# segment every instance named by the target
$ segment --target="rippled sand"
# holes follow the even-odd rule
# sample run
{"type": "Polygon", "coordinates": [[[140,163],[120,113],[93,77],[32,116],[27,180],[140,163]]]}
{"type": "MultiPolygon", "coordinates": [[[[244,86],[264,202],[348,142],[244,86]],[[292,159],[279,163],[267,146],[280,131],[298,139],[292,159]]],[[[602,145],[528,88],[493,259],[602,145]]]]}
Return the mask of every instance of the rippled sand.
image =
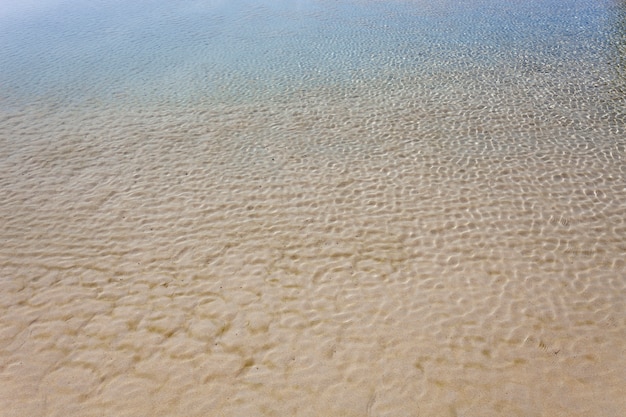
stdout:
{"type": "Polygon", "coordinates": [[[594,86],[584,68],[557,69],[525,62],[492,68],[480,67],[374,79],[350,86],[294,89],[244,103],[137,103],[130,98],[92,99],[73,106],[46,99],[25,107],[3,108],[0,118],[0,416],[622,416],[626,409],[626,114],[623,96],[600,82],[594,86]]]}
{"type": "Polygon", "coordinates": [[[579,133],[580,141],[572,146],[571,131],[549,114],[529,109],[529,123],[522,125],[506,105],[490,108],[473,101],[456,108],[425,94],[412,100],[400,89],[388,92],[391,102],[378,104],[316,92],[315,101],[306,96],[265,107],[236,107],[176,115],[152,109],[150,117],[109,109],[39,114],[35,124],[30,114],[3,118],[1,181],[2,243],[1,408],[6,416],[67,415],[517,415],[619,415],[624,409],[625,284],[626,186],[623,131],[612,134],[610,124],[579,133]]]}

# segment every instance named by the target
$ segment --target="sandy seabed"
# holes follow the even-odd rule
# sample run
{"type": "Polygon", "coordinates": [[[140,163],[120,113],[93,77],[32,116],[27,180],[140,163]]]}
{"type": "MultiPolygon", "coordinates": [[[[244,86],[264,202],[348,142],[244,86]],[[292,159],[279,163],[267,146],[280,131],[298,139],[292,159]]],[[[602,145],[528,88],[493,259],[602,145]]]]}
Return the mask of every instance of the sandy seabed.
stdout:
{"type": "Polygon", "coordinates": [[[295,91],[264,103],[149,107],[90,101],[76,107],[42,103],[0,114],[0,416],[622,416],[626,408],[626,263],[626,180],[624,115],[617,104],[571,102],[572,95],[543,94],[557,83],[529,90],[456,73],[347,90],[295,91]]]}

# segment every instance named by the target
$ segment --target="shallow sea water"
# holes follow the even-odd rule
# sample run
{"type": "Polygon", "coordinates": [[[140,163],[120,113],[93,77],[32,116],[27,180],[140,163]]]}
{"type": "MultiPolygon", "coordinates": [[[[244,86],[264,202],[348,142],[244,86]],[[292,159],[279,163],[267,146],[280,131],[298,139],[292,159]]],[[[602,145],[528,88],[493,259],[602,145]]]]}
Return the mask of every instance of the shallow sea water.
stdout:
{"type": "Polygon", "coordinates": [[[626,411],[626,5],[620,0],[246,1],[114,1],[51,0],[0,3],[0,416],[622,416],[626,411]]]}

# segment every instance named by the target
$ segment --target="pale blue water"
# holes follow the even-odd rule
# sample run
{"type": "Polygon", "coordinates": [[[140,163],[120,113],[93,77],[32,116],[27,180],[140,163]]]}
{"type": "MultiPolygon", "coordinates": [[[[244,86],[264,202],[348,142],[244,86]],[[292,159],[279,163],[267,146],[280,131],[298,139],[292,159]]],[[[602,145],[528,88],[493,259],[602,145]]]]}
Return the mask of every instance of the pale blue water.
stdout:
{"type": "Polygon", "coordinates": [[[105,1],[46,1],[20,7],[3,4],[5,11],[0,13],[0,80],[3,90],[3,102],[33,102],[44,96],[67,100],[79,100],[86,97],[107,97],[121,92],[156,100],[165,98],[252,99],[257,96],[323,84],[341,88],[376,77],[400,77],[461,71],[542,70],[557,72],[567,84],[570,72],[587,71],[587,80],[621,88],[623,84],[624,34],[623,5],[616,1],[554,1],[506,2],[491,0],[465,1],[366,1],[238,1],[143,1],[131,2],[105,1]]]}

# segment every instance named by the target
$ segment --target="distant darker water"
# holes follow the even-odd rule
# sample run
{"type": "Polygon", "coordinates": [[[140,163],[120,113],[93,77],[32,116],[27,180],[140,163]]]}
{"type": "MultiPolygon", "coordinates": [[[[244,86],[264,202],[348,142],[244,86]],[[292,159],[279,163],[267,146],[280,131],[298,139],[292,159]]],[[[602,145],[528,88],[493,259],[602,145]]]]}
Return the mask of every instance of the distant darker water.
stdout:
{"type": "Polygon", "coordinates": [[[505,2],[493,0],[457,1],[253,1],[249,0],[221,1],[77,1],[48,0],[0,9],[0,47],[2,102],[31,102],[46,98],[72,101],[92,97],[105,99],[122,95],[130,95],[149,100],[250,100],[278,93],[322,85],[343,89],[374,78],[393,79],[441,73],[449,74],[453,83],[455,72],[514,71],[522,77],[526,74],[549,73],[567,83],[571,74],[586,74],[586,83],[602,84],[608,89],[623,89],[624,31],[624,4],[614,1],[555,1],[505,2]]]}

